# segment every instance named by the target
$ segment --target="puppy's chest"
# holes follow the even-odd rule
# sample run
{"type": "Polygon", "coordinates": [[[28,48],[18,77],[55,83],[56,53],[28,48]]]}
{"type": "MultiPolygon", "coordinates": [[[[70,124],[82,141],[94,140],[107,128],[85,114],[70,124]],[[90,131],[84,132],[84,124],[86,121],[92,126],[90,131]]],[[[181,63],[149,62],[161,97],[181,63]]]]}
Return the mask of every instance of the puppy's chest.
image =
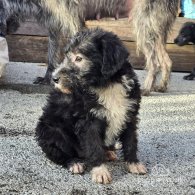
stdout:
{"type": "Polygon", "coordinates": [[[102,107],[98,109],[93,108],[91,111],[96,117],[101,118],[106,118],[108,124],[105,135],[105,145],[108,146],[113,144],[115,140],[115,139],[121,132],[123,128],[124,128],[127,121],[131,119],[128,118],[128,112],[131,108],[133,102],[129,99],[126,90],[122,84],[118,83],[110,86],[106,88],[100,89],[96,89],[96,93],[98,97],[98,102],[102,107]]]}

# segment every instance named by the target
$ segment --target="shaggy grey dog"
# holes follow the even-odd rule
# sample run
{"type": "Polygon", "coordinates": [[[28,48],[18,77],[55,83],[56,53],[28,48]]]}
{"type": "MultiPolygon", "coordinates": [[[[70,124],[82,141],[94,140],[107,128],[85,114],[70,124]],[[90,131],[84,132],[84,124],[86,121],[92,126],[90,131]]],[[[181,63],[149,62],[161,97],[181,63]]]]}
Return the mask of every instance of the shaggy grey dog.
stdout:
{"type": "Polygon", "coordinates": [[[12,31],[18,26],[18,22],[29,16],[34,16],[39,23],[47,27],[49,31],[49,38],[48,67],[45,78],[39,78],[36,83],[48,83],[51,77],[51,73],[58,61],[58,54],[59,40],[60,34],[73,35],[83,27],[84,27],[85,20],[92,19],[99,19],[103,17],[114,17],[117,19],[120,17],[129,17],[132,21],[134,26],[137,39],[137,49],[144,53],[146,60],[146,67],[148,70],[148,74],[145,83],[143,92],[146,96],[153,90],[164,92],[167,88],[167,85],[169,80],[172,63],[166,51],[165,46],[167,35],[176,17],[178,10],[178,6],[179,0],[60,0],[56,1],[52,0],[1,0],[0,5],[0,34],[6,35],[6,21],[12,24],[12,31]],[[162,73],[162,78],[159,86],[155,86],[156,75],[160,69],[162,73]]]}

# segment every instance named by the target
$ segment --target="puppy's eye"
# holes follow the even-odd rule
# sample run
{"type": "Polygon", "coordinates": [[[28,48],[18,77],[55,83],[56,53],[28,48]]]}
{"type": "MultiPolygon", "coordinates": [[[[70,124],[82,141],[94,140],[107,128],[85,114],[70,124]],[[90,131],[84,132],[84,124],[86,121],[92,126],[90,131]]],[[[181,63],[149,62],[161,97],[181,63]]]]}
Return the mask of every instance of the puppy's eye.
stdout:
{"type": "Polygon", "coordinates": [[[82,61],[82,57],[78,56],[77,55],[75,61],[77,62],[81,62],[82,61]]]}

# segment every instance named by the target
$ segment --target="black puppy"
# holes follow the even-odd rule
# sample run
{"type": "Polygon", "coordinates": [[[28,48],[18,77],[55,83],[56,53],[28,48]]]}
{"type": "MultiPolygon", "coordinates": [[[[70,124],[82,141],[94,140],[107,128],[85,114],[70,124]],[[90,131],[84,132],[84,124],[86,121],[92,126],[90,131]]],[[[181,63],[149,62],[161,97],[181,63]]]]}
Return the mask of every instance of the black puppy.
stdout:
{"type": "Polygon", "coordinates": [[[111,176],[108,170],[104,164],[107,160],[113,157],[113,147],[117,139],[121,141],[124,154],[124,158],[127,163],[128,171],[133,173],[142,174],[146,174],[146,168],[139,161],[137,157],[137,133],[138,113],[140,106],[141,95],[140,88],[137,78],[128,59],[129,53],[116,35],[99,29],[87,30],[77,33],[70,42],[66,49],[66,57],[64,61],[53,73],[54,90],[49,96],[47,104],[43,110],[43,114],[40,119],[36,131],[36,136],[39,144],[47,157],[56,163],[67,166],[70,171],[74,173],[83,173],[84,169],[84,163],[92,166],[92,180],[96,182],[105,184],[111,182],[111,176]]]}
{"type": "MultiPolygon", "coordinates": [[[[178,36],[177,37],[174,41],[177,45],[182,46],[183,46],[187,44],[191,43],[195,44],[195,23],[191,22],[188,22],[184,24],[180,31],[178,36]]],[[[195,77],[195,67],[190,74],[186,76],[184,76],[184,79],[187,80],[193,80],[195,77]]]]}

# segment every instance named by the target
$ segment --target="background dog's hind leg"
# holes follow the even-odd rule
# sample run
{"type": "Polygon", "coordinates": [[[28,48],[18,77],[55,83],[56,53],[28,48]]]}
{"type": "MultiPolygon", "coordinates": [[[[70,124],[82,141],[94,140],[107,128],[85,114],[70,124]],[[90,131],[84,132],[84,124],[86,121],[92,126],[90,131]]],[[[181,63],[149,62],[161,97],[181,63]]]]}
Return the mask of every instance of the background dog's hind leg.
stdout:
{"type": "Polygon", "coordinates": [[[152,46],[147,45],[147,47],[145,47],[144,54],[145,52],[146,60],[146,68],[148,71],[144,84],[143,90],[142,91],[142,95],[144,95],[146,96],[150,94],[150,91],[154,88],[155,80],[156,82],[156,77],[159,71],[158,63],[156,58],[157,54],[156,56],[156,51],[152,48],[150,47],[152,46]]]}
{"type": "Polygon", "coordinates": [[[172,66],[172,62],[165,48],[165,45],[163,44],[159,44],[159,50],[157,50],[157,55],[159,60],[159,64],[161,69],[161,77],[160,84],[154,87],[154,91],[159,92],[166,92],[167,90],[167,89],[170,79],[171,70],[172,66]]]}
{"type": "Polygon", "coordinates": [[[135,1],[131,14],[133,24],[136,36],[137,43],[137,47],[138,51],[142,51],[147,61],[146,66],[149,72],[145,82],[143,93],[147,95],[154,89],[155,79],[154,74],[158,74],[157,67],[160,67],[162,72],[162,79],[159,86],[155,88],[162,92],[166,91],[172,64],[170,59],[165,49],[165,44],[167,40],[167,35],[170,30],[175,19],[177,14],[178,8],[178,0],[155,0],[157,1],[151,0],[144,0],[142,1],[135,1]],[[151,75],[151,79],[149,78],[151,75]]]}

